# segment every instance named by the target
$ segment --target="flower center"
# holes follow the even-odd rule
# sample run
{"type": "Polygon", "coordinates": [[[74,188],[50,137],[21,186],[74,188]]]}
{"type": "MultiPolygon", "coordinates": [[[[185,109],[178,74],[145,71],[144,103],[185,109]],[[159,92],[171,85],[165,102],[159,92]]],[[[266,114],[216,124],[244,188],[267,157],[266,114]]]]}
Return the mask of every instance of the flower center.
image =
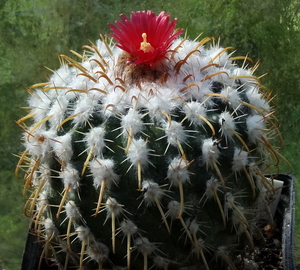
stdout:
{"type": "Polygon", "coordinates": [[[145,52],[153,52],[154,50],[154,49],[151,45],[151,44],[147,42],[147,34],[145,33],[142,34],[143,42],[141,42],[140,46],[140,50],[143,50],[145,52]]]}

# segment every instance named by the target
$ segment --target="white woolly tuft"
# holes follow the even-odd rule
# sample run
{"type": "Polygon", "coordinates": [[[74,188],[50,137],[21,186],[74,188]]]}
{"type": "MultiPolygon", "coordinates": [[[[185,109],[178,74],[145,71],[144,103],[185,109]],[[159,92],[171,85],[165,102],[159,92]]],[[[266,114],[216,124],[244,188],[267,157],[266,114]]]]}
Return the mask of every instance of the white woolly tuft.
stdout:
{"type": "Polygon", "coordinates": [[[232,170],[237,172],[240,171],[247,165],[248,161],[248,152],[242,150],[237,148],[235,148],[233,160],[232,165],[232,170]]]}
{"type": "MultiPolygon", "coordinates": [[[[110,56],[110,54],[108,50],[107,49],[106,45],[103,41],[99,39],[99,40],[96,41],[96,45],[97,49],[102,57],[105,58],[111,57],[110,56]]],[[[122,51],[117,47],[111,47],[111,48],[115,53],[115,50],[119,50],[122,51]]],[[[98,54],[95,54],[92,58],[99,57],[98,54]]],[[[99,59],[100,61],[100,58],[99,59]]]]}
{"type": "Polygon", "coordinates": [[[199,228],[199,224],[198,224],[196,219],[193,219],[188,225],[189,230],[192,234],[196,234],[198,232],[199,228]]]}
{"type": "Polygon", "coordinates": [[[91,95],[85,94],[87,95],[82,95],[77,102],[77,106],[76,106],[74,111],[74,115],[77,115],[73,118],[73,122],[76,124],[85,124],[95,110],[96,106],[98,102],[96,98],[92,95],[91,95]]]}
{"type": "Polygon", "coordinates": [[[87,147],[87,151],[89,151],[92,149],[95,156],[100,156],[104,153],[102,153],[104,147],[106,146],[105,139],[106,132],[104,128],[102,127],[92,127],[89,132],[85,134],[85,139],[87,147]]]}
{"type": "Polygon", "coordinates": [[[46,93],[39,89],[37,89],[30,97],[28,101],[29,106],[32,108],[30,112],[34,114],[33,118],[35,122],[39,122],[43,120],[48,114],[51,103],[51,99],[48,97],[46,93]]]}
{"type": "Polygon", "coordinates": [[[105,208],[107,212],[107,216],[109,216],[110,217],[114,212],[115,217],[122,213],[123,210],[121,205],[119,204],[118,203],[116,199],[111,197],[109,197],[106,202],[105,204],[105,208]]]}
{"type": "Polygon", "coordinates": [[[149,149],[147,147],[147,142],[145,141],[141,138],[137,139],[132,139],[131,143],[129,147],[127,155],[127,159],[129,159],[132,165],[137,166],[138,166],[139,162],[142,166],[147,166],[147,165],[149,161],[148,157],[149,153],[149,149]]]}
{"type": "MultiPolygon", "coordinates": [[[[220,93],[222,95],[225,97],[226,97],[227,101],[231,107],[235,109],[237,108],[241,105],[240,101],[239,92],[235,89],[231,87],[228,86],[224,88],[220,93]]],[[[225,101],[224,98],[223,101],[225,101]]]]}
{"type": "Polygon", "coordinates": [[[70,190],[76,190],[79,188],[80,184],[80,178],[77,170],[70,164],[68,164],[63,170],[60,174],[60,177],[63,181],[65,189],[69,186],[70,190]]]}
{"type": "Polygon", "coordinates": [[[104,179],[106,182],[106,187],[109,188],[114,183],[116,184],[119,178],[117,174],[115,174],[114,169],[114,165],[115,167],[114,161],[110,159],[104,159],[96,158],[89,162],[89,166],[91,171],[93,175],[94,185],[96,189],[100,187],[104,179]]]}
{"type": "Polygon", "coordinates": [[[206,118],[206,114],[207,110],[205,106],[203,104],[193,101],[191,102],[189,102],[184,105],[183,110],[184,111],[186,115],[188,120],[193,124],[197,126],[202,126],[204,123],[203,119],[202,119],[198,116],[203,116],[201,117],[206,118]]]}
{"type": "Polygon", "coordinates": [[[170,181],[172,185],[178,186],[179,182],[184,183],[187,181],[189,181],[189,176],[187,168],[188,164],[189,163],[185,160],[177,157],[178,158],[174,158],[169,165],[168,168],[167,176],[170,181]]]}
{"type": "Polygon", "coordinates": [[[134,235],[137,231],[137,227],[131,220],[125,219],[127,220],[123,220],[120,225],[120,228],[122,232],[125,236],[130,235],[130,236],[134,235]]]}
{"type": "MultiPolygon", "coordinates": [[[[187,41],[187,40],[182,43],[183,39],[179,37],[179,38],[176,39],[171,46],[171,50],[177,48],[177,52],[173,55],[175,62],[179,62],[178,61],[183,59],[186,57],[187,53],[193,51],[198,43],[199,42],[187,41]],[[180,46],[178,49],[177,47],[180,45],[180,46]]],[[[203,46],[201,46],[197,49],[199,50],[203,49],[203,46]]]]}
{"type": "Polygon", "coordinates": [[[23,134],[27,137],[25,138],[24,139],[25,143],[24,143],[26,148],[29,152],[29,154],[37,157],[44,158],[50,153],[51,149],[52,140],[56,135],[57,134],[53,131],[45,131],[41,129],[35,131],[29,135],[27,134],[23,134]]]}
{"type": "Polygon", "coordinates": [[[211,198],[214,197],[215,192],[217,192],[221,186],[221,182],[216,178],[215,177],[211,177],[210,179],[206,181],[206,189],[205,196],[206,194],[207,198],[211,198]]]}
{"type": "Polygon", "coordinates": [[[249,140],[251,143],[255,143],[259,141],[262,136],[264,135],[264,131],[263,131],[265,128],[264,118],[260,115],[252,115],[254,116],[249,116],[246,121],[249,139],[249,140]]]}
{"type": "Polygon", "coordinates": [[[228,191],[225,195],[225,199],[226,203],[228,203],[229,206],[228,206],[231,210],[233,206],[232,207],[232,203],[236,202],[235,201],[233,194],[229,192],[228,191]]]}
{"type": "Polygon", "coordinates": [[[244,208],[241,206],[237,206],[237,210],[236,208],[232,209],[232,213],[231,218],[234,228],[237,234],[238,235],[242,235],[240,234],[244,233],[244,226],[240,226],[241,224],[245,224],[245,221],[246,219],[243,213],[244,212],[244,208]]]}
{"type": "Polygon", "coordinates": [[[251,70],[249,69],[241,68],[237,68],[231,69],[231,77],[240,77],[238,78],[242,84],[246,84],[250,83],[255,84],[257,83],[257,81],[254,77],[251,70]],[[244,79],[243,77],[244,75],[244,79]]]}
{"type": "Polygon", "coordinates": [[[166,117],[161,113],[164,112],[170,114],[172,110],[178,102],[178,99],[177,102],[172,98],[176,97],[174,95],[174,89],[166,88],[161,88],[161,89],[154,91],[154,94],[150,96],[147,103],[145,104],[149,112],[150,117],[153,118],[158,119],[156,120],[161,121],[166,117]]]}
{"type": "Polygon", "coordinates": [[[44,191],[48,193],[51,191],[51,173],[50,166],[47,161],[44,163],[40,163],[40,165],[38,169],[38,177],[34,177],[32,181],[33,186],[39,186],[43,181],[43,191],[44,191]]]}
{"type": "Polygon", "coordinates": [[[94,243],[87,246],[86,252],[89,258],[94,261],[101,264],[107,260],[109,255],[109,248],[104,244],[100,242],[94,242],[94,243]]]}
{"type": "Polygon", "coordinates": [[[56,137],[53,141],[52,144],[52,146],[56,155],[62,162],[67,163],[71,160],[73,153],[72,145],[71,143],[72,137],[71,133],[66,133],[65,135],[56,137]]]}
{"type": "Polygon", "coordinates": [[[136,111],[134,109],[130,108],[127,114],[122,116],[121,126],[123,130],[122,129],[122,134],[126,137],[128,137],[131,130],[131,136],[133,136],[142,131],[143,126],[142,115],[136,111]]]}
{"type": "Polygon", "coordinates": [[[80,218],[80,214],[79,210],[76,205],[74,201],[68,201],[65,206],[66,214],[68,218],[74,218],[72,219],[76,220],[80,218]]]}
{"type": "Polygon", "coordinates": [[[155,245],[148,240],[148,238],[144,237],[140,237],[136,239],[135,239],[134,243],[138,251],[143,254],[151,255],[152,252],[156,249],[155,245]]]}
{"type": "Polygon", "coordinates": [[[198,102],[204,103],[208,107],[206,108],[213,107],[215,103],[214,103],[213,99],[207,96],[208,94],[212,94],[213,93],[211,90],[207,81],[204,81],[200,86],[201,91],[197,90],[198,91],[193,91],[191,92],[193,97],[196,97],[194,98],[200,101],[198,102]]]}
{"type": "Polygon", "coordinates": [[[235,197],[231,192],[227,192],[225,195],[224,212],[226,213],[226,217],[228,218],[229,210],[233,210],[235,207],[233,206],[235,206],[239,207],[239,203],[237,201],[236,203],[235,197]]]}
{"type": "Polygon", "coordinates": [[[52,236],[56,235],[58,232],[58,231],[53,221],[51,220],[53,219],[47,218],[46,218],[43,224],[45,228],[45,230],[47,234],[47,235],[52,236]]]}
{"type": "MultiPolygon", "coordinates": [[[[95,84],[94,80],[91,79],[85,76],[80,72],[76,74],[76,75],[70,83],[69,86],[70,88],[75,89],[87,91],[91,88],[93,88],[95,84]]],[[[88,69],[89,76],[94,79],[98,79],[96,78],[100,76],[97,74],[95,74],[89,70],[88,69]]],[[[84,63],[81,63],[82,66],[84,66],[84,63]]],[[[90,66],[89,63],[88,65],[90,66]]]]}
{"type": "Polygon", "coordinates": [[[87,242],[91,237],[92,239],[92,233],[91,235],[90,229],[84,226],[78,226],[75,230],[75,231],[77,234],[80,241],[84,241],[87,242]]]}
{"type": "Polygon", "coordinates": [[[170,262],[170,260],[169,260],[158,255],[154,257],[153,260],[154,265],[159,269],[168,269],[170,262]]]}
{"type": "Polygon", "coordinates": [[[178,216],[180,212],[180,207],[181,207],[180,203],[174,200],[168,203],[168,209],[167,216],[168,216],[172,219],[176,219],[178,216]]]}
{"type": "Polygon", "coordinates": [[[202,150],[203,161],[206,166],[213,166],[213,162],[217,162],[218,159],[220,155],[220,152],[218,148],[217,143],[213,138],[208,138],[210,139],[206,139],[203,141],[202,150]]]}
{"type": "Polygon", "coordinates": [[[171,122],[165,122],[163,126],[165,130],[165,132],[167,136],[167,140],[169,144],[173,146],[177,146],[178,144],[178,142],[185,142],[186,140],[186,134],[182,125],[178,122],[172,120],[171,122]]]}
{"type": "Polygon", "coordinates": [[[68,101],[65,95],[59,95],[54,102],[48,114],[50,117],[50,115],[53,116],[49,119],[50,125],[53,128],[58,126],[64,119],[66,110],[67,110],[68,106],[68,101]]]}
{"type": "MultiPolygon", "coordinates": [[[[145,86],[145,90],[143,87],[141,92],[140,88],[139,88],[135,86],[131,86],[126,93],[126,101],[129,105],[130,103],[132,108],[133,108],[137,111],[138,109],[147,107],[148,100],[147,100],[149,93],[149,89],[146,88],[149,86],[145,86]]],[[[143,82],[141,86],[142,88],[143,86],[143,82]]]]}
{"type": "Polygon", "coordinates": [[[147,206],[152,204],[155,203],[156,198],[159,202],[164,194],[164,190],[162,190],[156,182],[150,181],[143,181],[142,184],[142,190],[144,193],[144,199],[147,206]]]}
{"type": "Polygon", "coordinates": [[[222,112],[219,116],[220,131],[223,137],[224,136],[227,142],[228,139],[231,139],[234,134],[233,131],[235,131],[235,123],[234,119],[230,114],[229,112],[222,112]]]}
{"type": "MultiPolygon", "coordinates": [[[[249,100],[249,103],[255,107],[255,108],[259,109],[262,113],[267,114],[270,112],[270,106],[266,99],[263,98],[261,93],[259,92],[258,87],[251,87],[247,92],[247,96],[249,100]]],[[[255,109],[254,111],[253,109],[253,114],[256,113],[255,109]]]]}
{"type": "Polygon", "coordinates": [[[231,60],[228,59],[228,54],[229,53],[225,52],[222,53],[223,48],[222,48],[215,46],[208,50],[207,53],[210,58],[210,63],[212,59],[214,59],[212,63],[214,63],[218,65],[223,67],[231,64],[231,60]]]}
{"type": "Polygon", "coordinates": [[[125,109],[128,105],[125,101],[125,93],[119,88],[115,88],[111,87],[113,88],[109,88],[109,92],[105,97],[104,95],[103,102],[102,111],[104,116],[107,117],[115,116],[118,114],[123,114],[125,110],[125,109]]]}
{"type": "Polygon", "coordinates": [[[73,67],[69,67],[68,65],[64,65],[59,68],[59,69],[55,71],[53,75],[51,76],[49,81],[52,82],[52,86],[66,86],[70,85],[71,82],[76,74],[76,69],[73,67]]]}
{"type": "MultiPolygon", "coordinates": [[[[38,211],[39,210],[43,208],[43,207],[48,205],[48,195],[46,191],[42,191],[39,195],[36,205],[38,211]]],[[[45,211],[45,207],[44,210],[42,211],[45,211]]]]}

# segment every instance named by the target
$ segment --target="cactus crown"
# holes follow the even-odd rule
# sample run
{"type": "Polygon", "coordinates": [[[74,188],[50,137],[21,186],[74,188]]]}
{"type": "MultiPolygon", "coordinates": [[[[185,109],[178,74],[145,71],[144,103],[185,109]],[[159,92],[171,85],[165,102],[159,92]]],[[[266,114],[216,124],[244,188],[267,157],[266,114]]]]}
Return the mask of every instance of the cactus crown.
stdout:
{"type": "Polygon", "coordinates": [[[257,66],[248,68],[249,57],[235,57],[228,52],[232,47],[222,48],[211,38],[205,38],[199,42],[178,37],[183,30],[174,31],[176,20],[170,22],[169,15],[163,12],[156,16],[152,11],[131,13],[130,19],[121,14],[122,21],[110,26],[113,32],[110,36],[119,43],[110,47],[105,37],[90,46],[83,46],[86,50],[78,62],[67,56],[61,54],[62,67],[55,71],[48,82],[34,85],[30,89],[30,113],[17,122],[24,131],[24,150],[16,169],[25,168],[24,195],[27,199],[25,213],[32,218],[34,230],[44,247],[43,255],[53,260],[62,269],[220,269],[226,265],[234,269],[233,255],[246,245],[253,246],[252,234],[256,227],[256,208],[260,204],[268,205],[268,197],[273,194],[272,186],[264,176],[273,160],[278,161],[280,156],[270,140],[279,135],[276,119],[273,115],[271,94],[253,74],[257,66]],[[238,67],[235,61],[243,59],[243,67],[238,67]],[[205,44],[212,41],[211,47],[205,44]]]}

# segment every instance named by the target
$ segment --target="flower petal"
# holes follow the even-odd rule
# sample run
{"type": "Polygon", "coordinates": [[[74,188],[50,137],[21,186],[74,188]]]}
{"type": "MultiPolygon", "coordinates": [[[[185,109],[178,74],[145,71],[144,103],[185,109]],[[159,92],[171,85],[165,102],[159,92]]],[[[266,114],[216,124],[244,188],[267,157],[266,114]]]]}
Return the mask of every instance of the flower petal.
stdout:
{"type": "Polygon", "coordinates": [[[116,46],[129,53],[129,60],[134,62],[135,65],[141,64],[145,64],[150,66],[154,66],[158,63],[167,58],[166,56],[172,43],[183,31],[183,29],[179,29],[178,31],[174,32],[177,20],[177,18],[170,22],[170,14],[165,14],[164,10],[157,16],[152,11],[144,11],[132,12],[129,19],[123,14],[120,15],[121,21],[116,21],[115,24],[108,24],[113,33],[108,35],[116,40],[117,44],[116,46]]]}

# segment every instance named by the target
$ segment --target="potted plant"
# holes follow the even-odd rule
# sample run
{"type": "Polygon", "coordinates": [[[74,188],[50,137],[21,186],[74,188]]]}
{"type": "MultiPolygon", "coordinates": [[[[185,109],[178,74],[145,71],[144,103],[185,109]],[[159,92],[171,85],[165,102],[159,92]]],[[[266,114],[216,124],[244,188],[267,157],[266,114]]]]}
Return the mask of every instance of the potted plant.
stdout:
{"type": "MultiPolygon", "coordinates": [[[[234,258],[246,248],[254,249],[253,233],[258,230],[257,221],[262,204],[269,219],[273,219],[268,206],[276,191],[266,175],[273,161],[276,166],[281,158],[272,139],[280,135],[273,110],[271,94],[253,74],[257,67],[249,68],[247,63],[252,61],[247,57],[234,56],[229,51],[232,47],[222,48],[212,37],[196,41],[179,37],[184,29],[175,29],[176,19],[170,21],[170,15],[163,12],[157,15],[150,11],[131,13],[130,19],[121,14],[121,20],[110,26],[112,33],[85,48],[83,55],[75,54],[79,61],[61,54],[62,65],[51,77],[49,82],[36,84],[30,88],[29,113],[17,122],[24,131],[24,150],[17,168],[28,167],[24,179],[25,193],[27,197],[26,212],[32,219],[30,242],[34,236],[41,245],[38,265],[40,269],[45,257],[49,266],[53,265],[59,269],[214,269],[237,268],[234,258]]],[[[25,251],[24,261],[28,258],[25,251]]]]}

